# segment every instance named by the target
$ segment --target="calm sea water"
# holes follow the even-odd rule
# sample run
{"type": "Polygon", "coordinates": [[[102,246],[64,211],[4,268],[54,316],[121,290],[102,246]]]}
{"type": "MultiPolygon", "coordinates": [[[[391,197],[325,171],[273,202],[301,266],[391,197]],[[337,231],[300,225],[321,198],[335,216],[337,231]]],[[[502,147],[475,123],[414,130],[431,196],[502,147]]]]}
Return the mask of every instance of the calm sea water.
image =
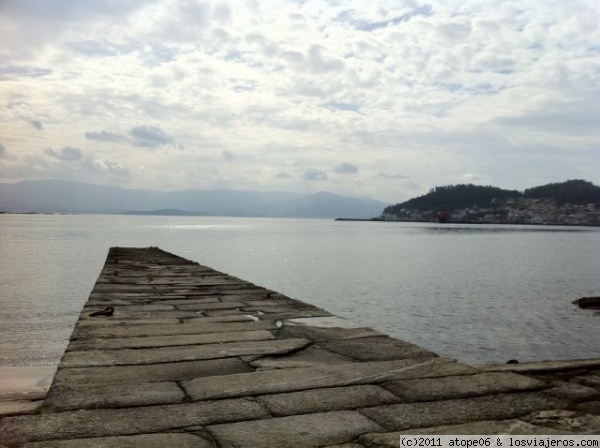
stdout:
{"type": "Polygon", "coordinates": [[[514,357],[522,361],[600,357],[600,316],[576,308],[570,301],[585,295],[600,295],[600,229],[567,227],[442,225],[430,224],[349,222],[313,220],[177,217],[1,215],[0,226],[0,365],[53,365],[59,362],[76,320],[103,265],[109,246],[155,246],[286,294],[428,348],[442,355],[476,364],[502,362],[514,357]]]}

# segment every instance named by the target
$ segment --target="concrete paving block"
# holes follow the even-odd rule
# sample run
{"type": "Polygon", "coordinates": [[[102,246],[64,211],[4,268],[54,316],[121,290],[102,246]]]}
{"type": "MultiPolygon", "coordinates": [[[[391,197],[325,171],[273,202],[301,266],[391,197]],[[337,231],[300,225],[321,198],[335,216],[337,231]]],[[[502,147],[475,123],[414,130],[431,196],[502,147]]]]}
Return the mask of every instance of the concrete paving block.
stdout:
{"type": "Polygon", "coordinates": [[[42,405],[42,400],[33,401],[23,400],[12,400],[10,401],[0,401],[0,418],[7,416],[15,415],[30,414],[37,412],[42,405]]]}
{"type": "Polygon", "coordinates": [[[56,385],[51,388],[44,402],[42,411],[51,411],[55,412],[68,410],[81,409],[111,408],[180,403],[184,401],[185,395],[175,382],[160,382],[144,383],[138,382],[119,385],[92,386],[88,387],[76,386],[56,385]]]}
{"type": "Polygon", "coordinates": [[[591,401],[587,402],[579,403],[576,407],[577,409],[590,414],[600,415],[600,401],[591,401]]]}
{"type": "Polygon", "coordinates": [[[104,326],[117,327],[123,325],[155,325],[172,324],[176,324],[180,323],[179,319],[172,318],[168,319],[116,319],[111,320],[98,318],[94,320],[90,319],[80,320],[77,322],[76,329],[84,327],[97,326],[104,326]]]}
{"type": "Polygon", "coordinates": [[[390,430],[401,430],[424,427],[464,423],[481,420],[501,420],[515,418],[540,410],[561,408],[566,407],[567,403],[558,399],[539,393],[522,392],[517,394],[505,394],[455,400],[428,402],[418,402],[377,407],[359,410],[365,415],[390,430]]]}
{"type": "Polygon", "coordinates": [[[357,443],[344,443],[346,444],[329,445],[322,448],[365,448],[365,446],[357,443]]]}
{"type": "Polygon", "coordinates": [[[296,338],[298,339],[281,339],[266,341],[236,342],[229,343],[167,347],[132,349],[109,350],[71,351],[66,352],[61,361],[61,367],[83,367],[121,365],[149,364],[233,357],[245,355],[268,355],[283,354],[301,349],[311,344],[309,340],[296,338]]]}
{"type": "Polygon", "coordinates": [[[182,305],[194,305],[198,304],[201,305],[211,303],[216,303],[220,301],[218,296],[204,296],[201,298],[195,298],[165,299],[153,303],[158,303],[175,307],[182,305]]]}
{"type": "Polygon", "coordinates": [[[206,316],[213,317],[233,315],[241,315],[250,314],[241,310],[237,308],[232,308],[230,309],[222,309],[204,310],[203,309],[202,314],[206,316]]]}
{"type": "Polygon", "coordinates": [[[358,439],[366,448],[398,448],[400,437],[408,435],[520,435],[555,435],[566,434],[549,428],[538,427],[519,420],[511,419],[512,420],[468,422],[464,424],[412,429],[408,430],[385,433],[377,433],[361,435],[358,439]]]}
{"type": "Polygon", "coordinates": [[[249,360],[250,364],[257,369],[275,369],[299,367],[314,367],[324,365],[347,363],[356,362],[347,357],[334,353],[313,345],[306,348],[298,352],[282,357],[262,357],[257,360],[249,360]]]}
{"type": "Polygon", "coordinates": [[[439,378],[428,378],[394,381],[384,384],[384,387],[405,401],[431,401],[473,397],[482,395],[542,389],[548,386],[544,383],[529,377],[509,372],[490,372],[471,375],[450,376],[439,378]]]}
{"type": "Polygon", "coordinates": [[[364,407],[369,407],[395,403],[401,401],[385,389],[372,385],[360,385],[356,386],[333,388],[326,388],[296,392],[267,395],[256,397],[257,401],[264,404],[271,414],[278,416],[282,416],[339,410],[349,410],[364,407]]]}
{"type": "Polygon", "coordinates": [[[245,331],[278,328],[271,322],[224,322],[203,323],[203,321],[196,321],[196,323],[185,323],[158,325],[121,325],[108,328],[76,328],[71,338],[73,340],[87,338],[133,337],[144,336],[174,335],[245,331]]]}
{"type": "MultiPolygon", "coordinates": [[[[110,304],[114,309],[114,315],[117,316],[122,313],[132,313],[152,311],[172,311],[176,309],[172,306],[168,305],[151,303],[149,304],[141,304],[119,305],[111,303],[110,304]]],[[[82,311],[85,316],[88,317],[87,315],[92,312],[102,310],[108,305],[97,306],[93,306],[86,304],[82,311]]]]}
{"type": "Polygon", "coordinates": [[[521,419],[533,425],[556,430],[568,434],[572,433],[581,434],[600,434],[600,415],[595,415],[578,412],[571,410],[562,410],[558,409],[541,411],[542,412],[533,413],[521,419]]]}
{"type": "Polygon", "coordinates": [[[321,388],[378,383],[397,376],[427,373],[431,375],[446,368],[446,364],[455,364],[449,361],[441,360],[416,360],[412,359],[383,362],[350,363],[326,365],[310,368],[291,368],[262,371],[251,373],[196,379],[182,383],[188,395],[194,400],[200,400],[288,392],[321,388]]]}
{"type": "Polygon", "coordinates": [[[362,361],[372,361],[428,357],[434,357],[438,355],[430,351],[411,343],[387,337],[372,337],[347,340],[339,340],[324,342],[320,345],[328,350],[362,361]]]}
{"type": "Polygon", "coordinates": [[[593,374],[588,374],[584,376],[580,376],[574,377],[574,381],[583,385],[594,388],[600,390],[600,373],[597,373],[593,374]]]}
{"type": "Polygon", "coordinates": [[[596,401],[600,400],[600,391],[580,384],[562,382],[548,391],[549,394],[560,398],[563,398],[576,403],[590,401],[596,401]]]}
{"type": "Polygon", "coordinates": [[[212,302],[210,303],[200,303],[184,304],[176,306],[180,310],[192,311],[209,310],[216,310],[225,309],[245,307],[245,304],[241,302],[212,302]]]}
{"type": "Polygon", "coordinates": [[[203,324],[211,323],[244,322],[256,322],[258,319],[253,316],[246,315],[242,314],[232,314],[234,315],[214,316],[210,317],[206,316],[203,316],[195,318],[186,319],[182,322],[186,324],[190,323],[203,324]]]}
{"type": "Polygon", "coordinates": [[[206,428],[216,438],[222,448],[270,448],[275,447],[300,448],[319,447],[325,445],[338,444],[352,441],[357,436],[366,432],[381,431],[381,427],[358,413],[351,411],[336,411],[332,412],[284,417],[255,421],[216,425],[206,428]]]}
{"type": "Polygon", "coordinates": [[[124,338],[103,338],[76,340],[71,342],[68,347],[68,351],[85,350],[103,350],[108,349],[141,348],[175,346],[207,344],[240,341],[254,341],[275,339],[271,332],[264,330],[255,330],[257,331],[212,333],[207,333],[191,335],[155,336],[124,338]]]}
{"type": "Polygon", "coordinates": [[[148,448],[164,448],[168,447],[187,448],[214,448],[214,445],[209,441],[195,435],[183,433],[165,433],[163,434],[149,434],[133,436],[104,437],[98,438],[66,440],[27,443],[22,448],[137,448],[141,447],[148,448]]]}
{"type": "Polygon", "coordinates": [[[29,442],[53,440],[134,435],[165,432],[196,425],[205,425],[265,418],[269,416],[260,404],[242,399],[208,402],[115,409],[82,410],[3,418],[0,422],[0,439],[6,443],[29,442]]]}
{"type": "Polygon", "coordinates": [[[221,359],[166,363],[146,365],[99,367],[69,368],[58,368],[54,378],[54,384],[61,385],[81,386],[127,384],[142,382],[181,381],[210,376],[217,376],[251,372],[254,370],[247,364],[236,358],[225,358],[221,359]]]}

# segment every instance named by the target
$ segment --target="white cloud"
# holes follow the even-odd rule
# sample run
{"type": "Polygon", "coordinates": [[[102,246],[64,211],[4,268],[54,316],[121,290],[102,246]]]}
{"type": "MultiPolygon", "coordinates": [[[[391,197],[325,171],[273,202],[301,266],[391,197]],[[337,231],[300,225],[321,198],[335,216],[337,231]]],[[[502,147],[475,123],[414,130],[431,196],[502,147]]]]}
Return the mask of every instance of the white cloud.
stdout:
{"type": "Polygon", "coordinates": [[[596,124],[600,37],[600,13],[594,0],[498,2],[440,0],[431,5],[409,2],[349,0],[345,2],[302,1],[251,2],[178,0],[83,1],[65,0],[49,6],[34,0],[6,0],[0,3],[0,31],[4,40],[0,55],[0,131],[15,160],[3,158],[3,164],[22,169],[1,172],[0,182],[17,180],[45,170],[47,175],[74,175],[75,169],[107,173],[106,179],[146,188],[211,188],[221,185],[240,188],[317,190],[319,182],[304,182],[315,167],[337,167],[346,159],[360,167],[360,184],[351,176],[332,176],[327,186],[340,192],[367,195],[393,202],[411,194],[474,172],[492,183],[515,189],[531,186],[531,179],[556,182],[559,170],[565,178],[581,176],[600,184],[600,174],[589,168],[599,165],[600,130],[596,124]],[[68,155],[57,149],[54,157],[39,155],[39,148],[85,148],[81,160],[60,160],[68,155]],[[182,165],[191,175],[182,176],[182,165]],[[117,175],[120,166],[128,175],[117,175]]]}

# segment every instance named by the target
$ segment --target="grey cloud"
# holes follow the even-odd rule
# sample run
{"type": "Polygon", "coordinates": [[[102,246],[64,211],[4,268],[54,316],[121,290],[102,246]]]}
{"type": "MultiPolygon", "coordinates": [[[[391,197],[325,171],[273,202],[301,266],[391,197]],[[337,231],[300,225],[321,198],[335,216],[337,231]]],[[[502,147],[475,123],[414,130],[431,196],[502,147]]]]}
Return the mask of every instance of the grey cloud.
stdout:
{"type": "Polygon", "coordinates": [[[369,21],[365,19],[357,19],[355,10],[346,10],[341,12],[335,19],[340,22],[346,23],[355,28],[362,31],[373,31],[377,29],[384,28],[402,23],[408,21],[417,16],[428,16],[432,15],[432,7],[429,5],[420,5],[414,6],[411,11],[389,19],[378,21],[369,21]]]}
{"type": "Polygon", "coordinates": [[[35,128],[39,130],[43,130],[44,128],[42,121],[38,120],[35,120],[33,119],[29,121],[31,125],[35,127],[35,128]]]}
{"type": "Polygon", "coordinates": [[[83,54],[87,56],[96,57],[105,57],[117,55],[119,52],[119,50],[110,44],[106,42],[100,41],[90,41],[86,41],[72,42],[68,44],[68,47],[77,52],[83,54]]]}
{"type": "Polygon", "coordinates": [[[6,157],[8,155],[8,151],[4,145],[0,144],[0,158],[6,157]]]}
{"type": "Polygon", "coordinates": [[[233,162],[237,157],[236,154],[229,150],[223,150],[222,153],[223,157],[229,162],[233,162]]]}
{"type": "Polygon", "coordinates": [[[446,23],[438,26],[436,31],[443,39],[448,41],[455,42],[461,41],[467,39],[471,32],[471,27],[469,26],[457,23],[446,23]]]}
{"type": "Polygon", "coordinates": [[[20,77],[28,77],[37,78],[41,77],[46,76],[52,73],[52,70],[45,68],[40,67],[20,66],[11,65],[9,66],[0,67],[0,80],[14,79],[20,77]]]}
{"type": "Polygon", "coordinates": [[[170,62],[176,60],[179,54],[178,50],[171,47],[166,46],[162,44],[151,45],[151,49],[144,54],[144,61],[147,66],[151,67],[160,65],[164,63],[170,62]]]}
{"type": "Polygon", "coordinates": [[[327,56],[324,52],[324,48],[318,45],[312,45],[309,50],[308,55],[308,63],[310,68],[313,73],[324,73],[334,71],[340,71],[344,69],[345,65],[343,60],[327,56]]]}
{"type": "Polygon", "coordinates": [[[327,173],[323,171],[313,168],[309,168],[304,174],[303,178],[308,181],[327,181],[328,179],[327,173]]]}
{"type": "Polygon", "coordinates": [[[284,179],[291,178],[291,175],[284,171],[280,171],[273,177],[280,179],[284,179]]]}
{"type": "Polygon", "coordinates": [[[287,61],[297,65],[302,65],[305,61],[304,55],[302,53],[294,51],[285,51],[287,52],[282,52],[280,53],[280,57],[287,61]]]}
{"type": "Polygon", "coordinates": [[[126,138],[124,135],[115,133],[108,131],[89,131],[84,134],[86,139],[95,141],[99,141],[118,142],[126,140],[126,138]]]}
{"type": "Polygon", "coordinates": [[[232,14],[231,9],[228,5],[224,4],[220,4],[216,6],[215,7],[212,14],[213,18],[222,23],[226,23],[230,21],[231,19],[232,14]]]}
{"type": "Polygon", "coordinates": [[[165,132],[157,126],[138,126],[133,128],[129,132],[129,134],[132,138],[132,142],[134,146],[149,148],[157,148],[155,147],[176,143],[173,137],[165,132]]]}
{"type": "Polygon", "coordinates": [[[512,73],[515,67],[515,62],[512,58],[499,56],[495,55],[485,55],[478,58],[475,63],[475,69],[485,71],[490,71],[503,74],[512,73]]]}
{"type": "Polygon", "coordinates": [[[166,39],[178,41],[186,41],[188,40],[195,41],[199,38],[199,34],[208,29],[211,13],[209,5],[195,0],[178,0],[175,4],[176,6],[172,10],[171,14],[164,26],[163,32],[166,39]]]}
{"type": "Polygon", "coordinates": [[[326,104],[324,105],[333,110],[338,110],[356,112],[361,108],[358,104],[339,102],[332,101],[325,103],[326,104]]]}
{"type": "Polygon", "coordinates": [[[58,2],[48,2],[36,0],[20,0],[18,1],[8,2],[7,8],[3,8],[5,14],[20,17],[25,17],[49,21],[55,20],[62,22],[72,20],[81,20],[98,18],[98,16],[107,16],[120,17],[147,3],[147,0],[126,0],[122,1],[104,0],[89,1],[71,0],[62,0],[58,2]]]}
{"type": "Polygon", "coordinates": [[[377,174],[379,175],[378,176],[385,179],[396,180],[402,180],[407,179],[410,177],[399,173],[394,173],[390,174],[390,173],[381,172],[377,174]]]}
{"type": "Polygon", "coordinates": [[[83,159],[84,155],[82,150],[79,148],[68,146],[58,151],[52,148],[48,148],[44,150],[44,154],[51,157],[64,161],[77,161],[83,159]]]}
{"type": "Polygon", "coordinates": [[[359,169],[358,165],[353,164],[345,162],[338,165],[333,168],[333,169],[335,173],[340,174],[353,174],[358,173],[359,169]]]}

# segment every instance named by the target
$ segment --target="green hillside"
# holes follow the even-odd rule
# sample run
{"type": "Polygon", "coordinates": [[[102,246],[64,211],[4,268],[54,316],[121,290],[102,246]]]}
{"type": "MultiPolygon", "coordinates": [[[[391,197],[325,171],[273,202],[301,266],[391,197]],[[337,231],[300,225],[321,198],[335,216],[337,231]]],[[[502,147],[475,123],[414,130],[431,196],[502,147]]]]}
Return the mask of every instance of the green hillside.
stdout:
{"type": "Polygon", "coordinates": [[[569,180],[561,183],[553,183],[528,189],[523,192],[515,190],[507,190],[491,186],[479,186],[471,184],[464,184],[435,187],[426,194],[395,205],[389,206],[384,210],[384,214],[399,214],[402,209],[409,210],[453,210],[477,207],[483,208],[491,206],[495,202],[499,202],[511,198],[542,199],[554,200],[558,204],[584,204],[593,203],[600,204],[600,188],[592,183],[584,180],[569,180]]]}

